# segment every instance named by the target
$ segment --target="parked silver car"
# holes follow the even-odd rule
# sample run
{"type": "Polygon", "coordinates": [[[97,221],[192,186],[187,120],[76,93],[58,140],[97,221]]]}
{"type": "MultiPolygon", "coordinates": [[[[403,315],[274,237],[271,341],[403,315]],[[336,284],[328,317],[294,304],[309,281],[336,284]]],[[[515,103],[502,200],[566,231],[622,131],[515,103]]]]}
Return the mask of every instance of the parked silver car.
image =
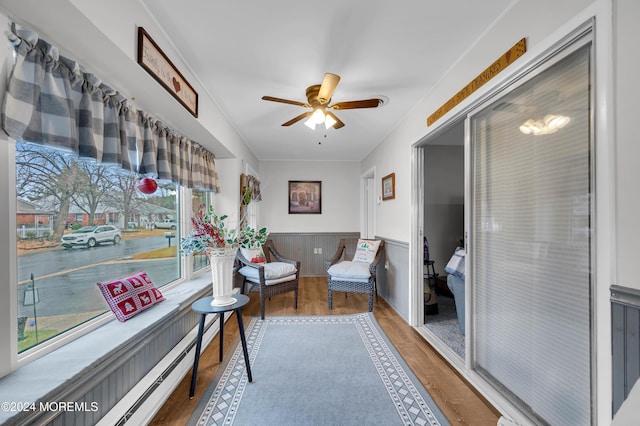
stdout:
{"type": "Polygon", "coordinates": [[[176,219],[163,219],[165,220],[158,222],[156,222],[151,226],[155,229],[165,229],[176,230],[177,228],[177,223],[176,219]]]}
{"type": "Polygon", "coordinates": [[[62,245],[65,249],[79,246],[92,247],[104,243],[110,243],[117,244],[121,241],[122,237],[120,230],[114,226],[108,225],[103,225],[99,226],[89,226],[80,228],[72,233],[63,235],[61,239],[62,245]]]}

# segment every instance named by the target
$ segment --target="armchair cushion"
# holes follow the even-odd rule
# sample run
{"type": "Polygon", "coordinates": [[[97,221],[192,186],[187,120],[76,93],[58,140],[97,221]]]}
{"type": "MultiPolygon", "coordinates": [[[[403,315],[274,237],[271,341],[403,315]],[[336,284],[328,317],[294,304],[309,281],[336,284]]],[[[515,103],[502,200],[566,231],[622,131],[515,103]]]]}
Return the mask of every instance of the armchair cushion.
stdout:
{"type": "Polygon", "coordinates": [[[371,264],[374,259],[378,250],[380,244],[380,240],[369,240],[359,239],[358,241],[353,259],[353,262],[361,262],[371,264]]]}
{"type": "Polygon", "coordinates": [[[340,281],[361,281],[365,282],[368,281],[371,275],[368,263],[352,261],[342,261],[331,266],[327,271],[332,279],[340,281]]]}
{"type": "MultiPolygon", "coordinates": [[[[265,280],[275,280],[293,275],[297,272],[295,265],[283,262],[272,262],[263,264],[265,280]]],[[[258,269],[250,266],[244,266],[238,272],[247,278],[254,281],[259,280],[259,274],[258,269]]]]}

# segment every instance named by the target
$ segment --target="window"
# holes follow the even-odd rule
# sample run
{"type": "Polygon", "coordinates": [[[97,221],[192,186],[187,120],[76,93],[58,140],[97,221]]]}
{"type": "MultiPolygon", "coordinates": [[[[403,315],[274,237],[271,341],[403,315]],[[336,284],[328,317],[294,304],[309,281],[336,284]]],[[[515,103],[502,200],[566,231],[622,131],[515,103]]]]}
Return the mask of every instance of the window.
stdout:
{"type": "Polygon", "coordinates": [[[189,202],[180,203],[180,193],[190,194],[189,186],[218,191],[218,182],[214,154],[143,111],[132,107],[128,100],[101,79],[82,69],[74,59],[59,56],[56,48],[32,31],[18,30],[12,24],[12,46],[36,46],[15,49],[3,107],[3,130],[14,141],[30,141],[35,145],[16,143],[15,157],[17,218],[18,314],[18,351],[22,352],[104,313],[107,309],[94,283],[144,269],[157,286],[161,286],[185,276],[177,248],[181,230],[180,212],[191,215],[189,202]],[[152,190],[139,181],[138,176],[122,170],[134,170],[143,175],[157,176],[170,184],[162,184],[152,190]]]}
{"type": "Polygon", "coordinates": [[[18,298],[18,351],[22,352],[34,347],[108,311],[108,308],[95,283],[128,274],[143,269],[159,288],[182,277],[179,250],[179,186],[173,183],[160,184],[154,193],[146,195],[137,189],[138,177],[122,168],[85,160],[71,154],[38,145],[16,142],[16,162],[18,298]],[[173,226],[164,228],[151,225],[172,220],[173,226]],[[45,224],[49,232],[40,232],[45,224]]]}

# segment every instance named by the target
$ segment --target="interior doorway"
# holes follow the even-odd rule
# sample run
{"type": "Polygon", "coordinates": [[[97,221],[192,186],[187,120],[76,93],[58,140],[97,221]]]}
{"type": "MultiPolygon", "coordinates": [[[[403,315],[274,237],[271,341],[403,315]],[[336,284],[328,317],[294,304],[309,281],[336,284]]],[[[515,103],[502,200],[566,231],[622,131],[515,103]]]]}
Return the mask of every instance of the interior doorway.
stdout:
{"type": "Polygon", "coordinates": [[[370,169],[361,176],[361,220],[360,233],[362,238],[371,239],[375,239],[375,209],[377,201],[375,186],[375,169],[370,169]]]}
{"type": "Polygon", "coordinates": [[[451,283],[455,286],[451,290],[447,283],[447,274],[445,267],[457,248],[464,245],[464,203],[465,197],[464,178],[465,174],[464,141],[464,119],[460,119],[434,137],[428,139],[422,147],[423,163],[423,224],[424,246],[423,267],[424,325],[428,329],[461,359],[465,359],[464,312],[464,281],[451,283]]]}

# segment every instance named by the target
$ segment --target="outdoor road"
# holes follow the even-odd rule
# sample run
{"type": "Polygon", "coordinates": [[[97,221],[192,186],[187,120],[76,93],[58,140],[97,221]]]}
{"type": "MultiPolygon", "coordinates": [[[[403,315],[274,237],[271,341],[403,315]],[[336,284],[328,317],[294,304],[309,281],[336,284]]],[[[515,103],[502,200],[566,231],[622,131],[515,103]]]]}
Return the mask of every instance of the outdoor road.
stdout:
{"type": "Polygon", "coordinates": [[[165,259],[126,261],[127,257],[137,253],[146,252],[167,246],[167,239],[163,236],[157,236],[130,240],[124,240],[118,245],[107,244],[93,248],[56,249],[20,256],[18,262],[18,316],[34,317],[33,305],[24,305],[24,294],[31,281],[30,277],[32,272],[40,301],[36,305],[37,316],[45,316],[91,312],[109,309],[96,285],[97,282],[119,277],[141,269],[145,270],[153,280],[163,284],[179,277],[179,258],[171,262],[165,259]]]}

